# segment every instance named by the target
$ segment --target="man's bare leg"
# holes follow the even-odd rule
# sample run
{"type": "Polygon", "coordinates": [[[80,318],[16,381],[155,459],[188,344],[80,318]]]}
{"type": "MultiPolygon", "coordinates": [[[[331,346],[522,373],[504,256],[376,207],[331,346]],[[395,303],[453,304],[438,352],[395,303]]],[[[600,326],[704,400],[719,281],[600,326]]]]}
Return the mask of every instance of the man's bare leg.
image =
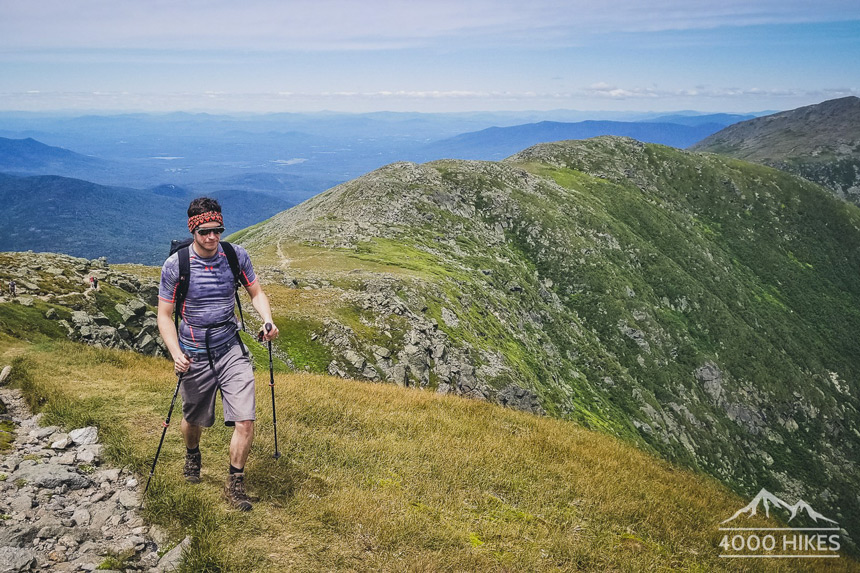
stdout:
{"type": "Polygon", "coordinates": [[[248,420],[246,421],[237,421],[231,438],[230,449],[230,464],[236,468],[243,469],[249,456],[254,437],[254,420],[248,420]]]}
{"type": "Polygon", "coordinates": [[[203,427],[189,423],[183,417],[180,428],[187,449],[196,449],[199,445],[203,427]]]}

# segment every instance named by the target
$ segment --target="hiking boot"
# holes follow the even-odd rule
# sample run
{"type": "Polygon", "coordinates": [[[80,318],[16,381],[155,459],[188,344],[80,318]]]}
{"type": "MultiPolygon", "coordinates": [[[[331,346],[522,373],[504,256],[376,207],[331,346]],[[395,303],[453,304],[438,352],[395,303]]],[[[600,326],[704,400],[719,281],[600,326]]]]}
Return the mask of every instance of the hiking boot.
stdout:
{"type": "Polygon", "coordinates": [[[229,505],[241,511],[250,511],[253,506],[246,492],[244,481],[244,473],[229,474],[225,487],[224,495],[229,505]]]}
{"type": "Polygon", "coordinates": [[[201,453],[199,452],[192,454],[186,452],[186,456],[183,474],[187,482],[194,483],[198,483],[200,480],[200,475],[202,462],[201,453]]]}

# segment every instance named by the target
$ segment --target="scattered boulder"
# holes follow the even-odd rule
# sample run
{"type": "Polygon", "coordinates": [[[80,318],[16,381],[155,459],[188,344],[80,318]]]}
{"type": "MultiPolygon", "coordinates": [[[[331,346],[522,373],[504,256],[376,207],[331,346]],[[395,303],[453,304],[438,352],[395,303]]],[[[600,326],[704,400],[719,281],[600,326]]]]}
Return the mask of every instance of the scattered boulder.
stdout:
{"type": "Polygon", "coordinates": [[[65,466],[50,464],[40,464],[29,466],[19,467],[8,479],[14,482],[19,481],[26,485],[28,484],[40,488],[52,489],[64,486],[70,489],[80,489],[89,485],[90,481],[87,477],[71,470],[65,466]]]}
{"type": "Polygon", "coordinates": [[[11,547],[0,547],[0,573],[17,573],[31,570],[37,563],[36,555],[31,551],[27,549],[11,547]]]}
{"type": "Polygon", "coordinates": [[[98,443],[98,428],[91,426],[89,427],[81,428],[73,430],[69,433],[69,436],[74,443],[78,445],[90,445],[98,443]]]}
{"type": "Polygon", "coordinates": [[[545,415],[546,413],[540,403],[539,396],[532,391],[518,386],[512,383],[507,386],[500,391],[497,396],[498,402],[503,405],[520,410],[540,415],[545,415]]]}

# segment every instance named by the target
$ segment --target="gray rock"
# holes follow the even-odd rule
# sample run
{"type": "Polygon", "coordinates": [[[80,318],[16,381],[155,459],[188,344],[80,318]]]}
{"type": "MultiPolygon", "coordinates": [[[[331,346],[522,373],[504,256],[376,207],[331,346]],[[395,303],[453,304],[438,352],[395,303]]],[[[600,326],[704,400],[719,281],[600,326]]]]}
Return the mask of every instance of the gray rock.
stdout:
{"type": "Polygon", "coordinates": [[[98,428],[93,426],[82,428],[72,430],[69,435],[73,442],[78,445],[87,445],[96,444],[98,441],[98,428]]]}
{"type": "Polygon", "coordinates": [[[89,525],[91,518],[89,511],[85,508],[79,508],[72,514],[72,519],[77,526],[85,527],[89,525]]]}
{"type": "Polygon", "coordinates": [[[27,493],[23,493],[12,499],[9,504],[9,508],[13,511],[22,514],[29,510],[33,507],[33,497],[27,493]]]}
{"type": "Polygon", "coordinates": [[[102,326],[106,326],[110,325],[110,320],[107,316],[102,313],[96,313],[98,314],[92,315],[92,319],[97,325],[102,326]]]}
{"type": "Polygon", "coordinates": [[[135,316],[135,312],[126,305],[120,304],[115,305],[115,309],[120,315],[123,322],[126,323],[132,320],[135,316]]]}
{"type": "Polygon", "coordinates": [[[73,442],[70,436],[64,433],[54,434],[56,435],[51,436],[52,442],[50,446],[52,449],[59,450],[63,450],[70,446],[73,442]]]}
{"type": "Polygon", "coordinates": [[[83,463],[92,465],[100,463],[104,447],[102,444],[93,444],[91,445],[84,445],[79,448],[76,454],[75,461],[79,463],[83,463]]]}
{"type": "Polygon", "coordinates": [[[498,393],[497,399],[500,404],[517,409],[536,414],[544,415],[545,412],[540,403],[539,397],[533,391],[519,387],[515,384],[510,384],[498,393]]]}
{"type": "Polygon", "coordinates": [[[131,299],[127,304],[128,309],[132,311],[135,315],[142,316],[147,310],[147,306],[142,300],[138,299],[131,299]]]}
{"type": "Polygon", "coordinates": [[[34,538],[39,528],[30,523],[26,522],[7,527],[0,527],[0,547],[6,546],[15,547],[22,547],[26,545],[31,545],[34,538]]]}
{"type": "Polygon", "coordinates": [[[39,527],[36,537],[42,539],[52,539],[60,537],[66,533],[66,529],[62,523],[52,518],[44,518],[35,524],[39,527]]]}
{"type": "Polygon", "coordinates": [[[160,573],[167,573],[176,571],[181,563],[183,552],[191,545],[191,536],[187,537],[179,544],[162,556],[155,569],[160,573]]]}
{"type": "Polygon", "coordinates": [[[400,363],[391,368],[388,373],[388,380],[389,380],[395,383],[399,386],[404,386],[406,382],[407,370],[405,364],[400,363]]]}
{"type": "Polygon", "coordinates": [[[151,353],[157,348],[157,344],[154,338],[149,334],[142,330],[135,343],[137,347],[142,353],[147,354],[151,353]]]}
{"type": "Polygon", "coordinates": [[[350,350],[345,353],[344,358],[357,370],[362,370],[365,365],[365,359],[360,355],[354,351],[350,350]]]}
{"type": "Polygon", "coordinates": [[[72,322],[74,326],[78,328],[82,326],[89,325],[93,322],[90,316],[86,312],[82,311],[74,311],[72,314],[72,322]]]}
{"type": "Polygon", "coordinates": [[[0,385],[2,385],[6,382],[9,377],[11,373],[11,366],[7,365],[3,367],[2,371],[0,371],[0,385]]]}
{"type": "Polygon", "coordinates": [[[35,567],[37,563],[36,554],[27,549],[11,547],[0,547],[0,573],[16,573],[30,570],[35,567]]]}
{"type": "Polygon", "coordinates": [[[374,346],[372,350],[373,350],[374,355],[385,359],[390,358],[392,353],[389,349],[382,347],[378,346],[374,346]]]}
{"type": "Polygon", "coordinates": [[[23,480],[27,483],[42,488],[54,488],[66,486],[70,489],[78,489],[89,486],[90,481],[87,477],[69,470],[67,467],[53,464],[40,464],[36,465],[20,467],[9,478],[13,483],[19,480],[23,480]]]}
{"type": "Polygon", "coordinates": [[[70,466],[74,464],[76,459],[77,452],[73,450],[64,453],[51,461],[54,463],[66,466],[70,466]]]}
{"type": "Polygon", "coordinates": [[[99,534],[100,530],[114,514],[116,510],[116,502],[101,502],[91,507],[91,512],[90,529],[99,534]]]}
{"type": "Polygon", "coordinates": [[[149,529],[149,534],[151,538],[156,544],[160,548],[165,545],[169,541],[169,537],[166,531],[158,526],[154,525],[149,529]]]}
{"type": "Polygon", "coordinates": [[[94,479],[96,482],[101,483],[105,481],[112,482],[116,482],[119,480],[120,472],[119,468],[111,468],[102,470],[95,474],[94,479]]]}
{"type": "Polygon", "coordinates": [[[50,436],[59,431],[61,429],[57,426],[47,426],[49,427],[38,428],[34,430],[30,431],[29,435],[36,438],[41,440],[50,436]]]}
{"type": "Polygon", "coordinates": [[[723,383],[723,375],[719,368],[715,363],[708,361],[702,366],[695,370],[694,374],[697,379],[702,385],[704,390],[711,398],[715,402],[719,402],[723,393],[722,381],[723,383]]]}
{"type": "Polygon", "coordinates": [[[456,314],[452,311],[445,307],[442,307],[441,312],[441,317],[443,321],[446,325],[450,327],[455,328],[459,326],[460,322],[456,314]]]}
{"type": "Polygon", "coordinates": [[[129,509],[139,506],[139,500],[138,496],[134,491],[128,490],[122,490],[119,494],[117,500],[122,507],[129,509]]]}

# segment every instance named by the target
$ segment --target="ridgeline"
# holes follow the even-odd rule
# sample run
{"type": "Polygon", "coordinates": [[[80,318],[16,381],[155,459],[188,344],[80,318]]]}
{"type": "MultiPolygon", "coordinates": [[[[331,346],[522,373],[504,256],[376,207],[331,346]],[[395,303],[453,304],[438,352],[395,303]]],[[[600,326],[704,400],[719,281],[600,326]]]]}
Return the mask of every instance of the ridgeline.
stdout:
{"type": "Polygon", "coordinates": [[[297,334],[281,340],[297,367],[482,398],[537,413],[546,413],[614,434],[674,461],[705,472],[751,496],[763,486],[778,494],[801,497],[830,510],[850,529],[860,527],[858,401],[860,354],[854,334],[860,318],[860,287],[854,277],[860,265],[860,211],[813,184],[769,168],[707,154],[695,154],[621,138],[610,137],[535,146],[500,163],[453,161],[392,165],[332,189],[236,236],[267,270],[280,313],[297,334]]]}

